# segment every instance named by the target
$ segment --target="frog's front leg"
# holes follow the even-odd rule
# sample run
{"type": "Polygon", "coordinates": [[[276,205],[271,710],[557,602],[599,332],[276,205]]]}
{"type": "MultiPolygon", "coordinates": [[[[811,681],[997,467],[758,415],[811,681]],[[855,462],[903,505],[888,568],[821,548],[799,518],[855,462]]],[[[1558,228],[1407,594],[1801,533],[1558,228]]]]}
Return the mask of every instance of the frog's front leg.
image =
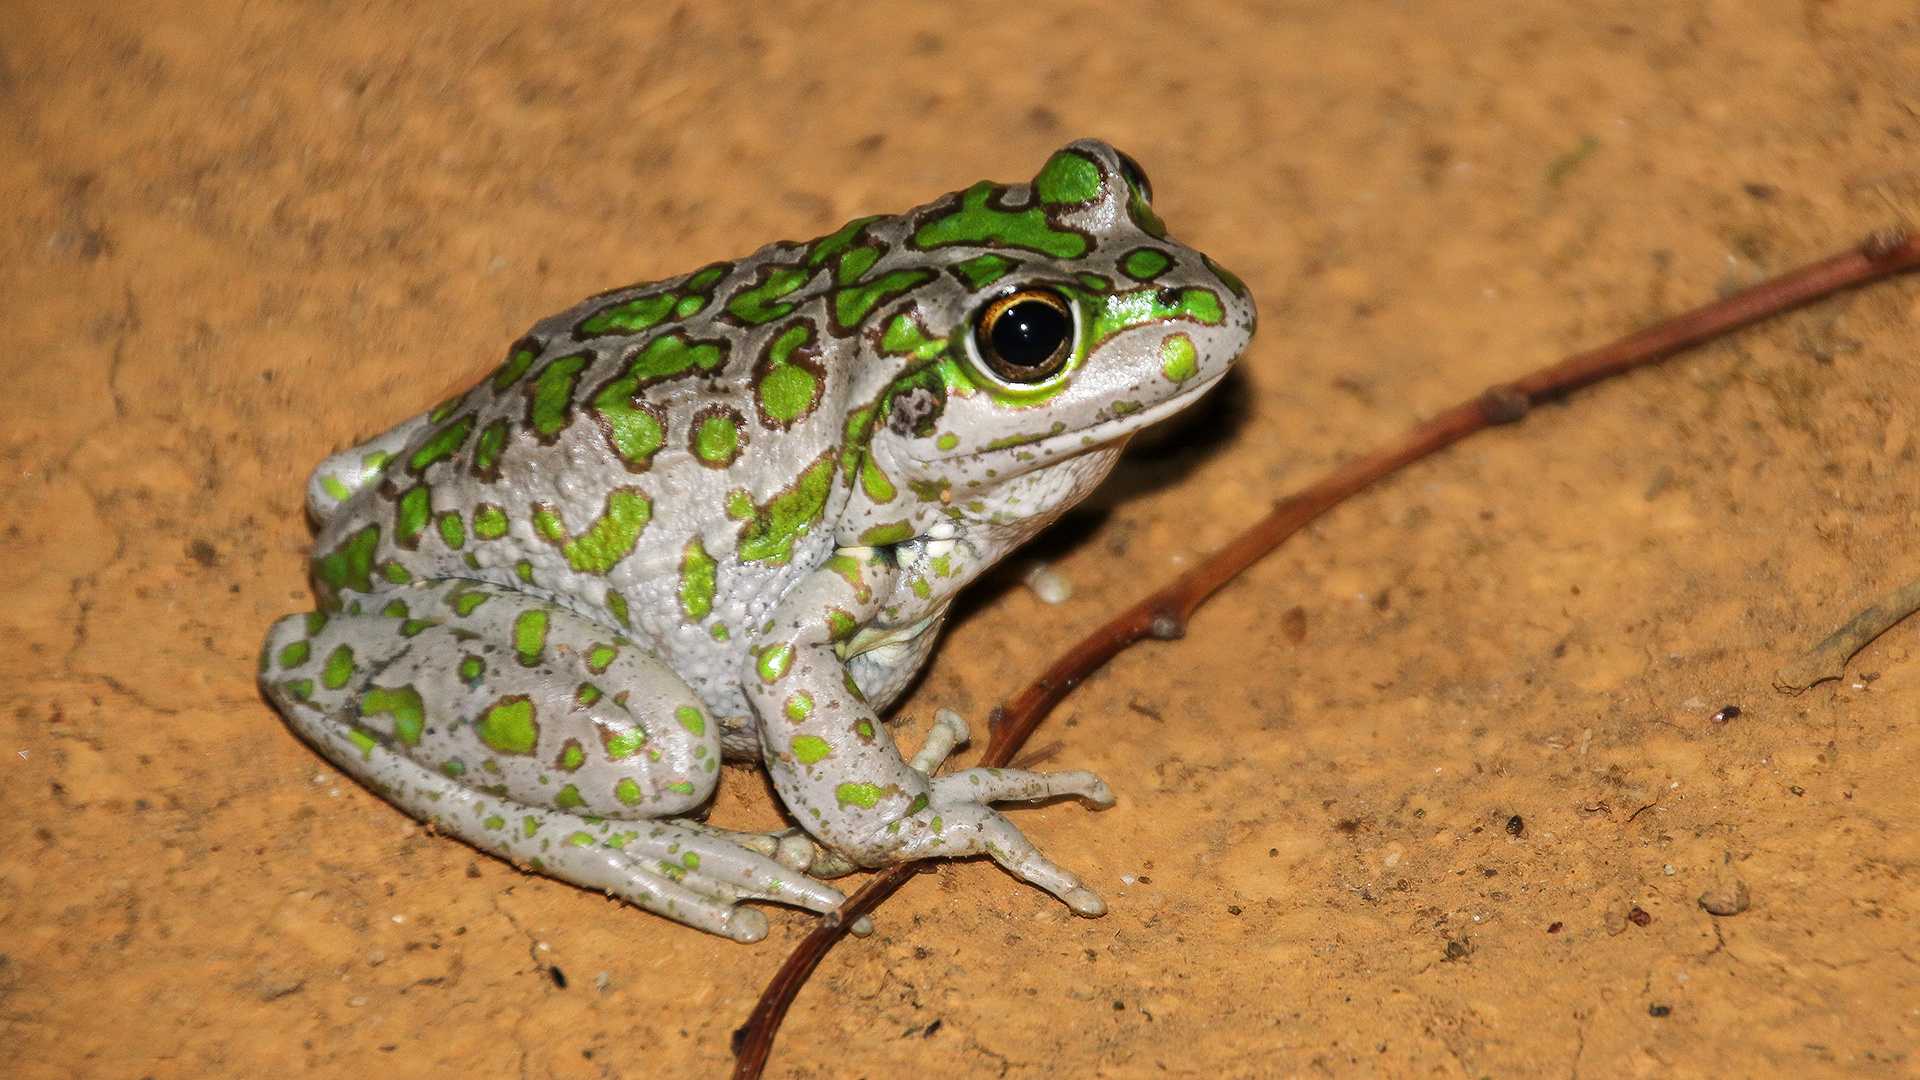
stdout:
{"type": "Polygon", "coordinates": [[[877,560],[863,565],[842,553],[803,582],[778,606],[742,680],[759,717],[763,758],[777,792],[802,825],[831,850],[857,865],[875,867],[919,858],[988,854],[1016,875],[1055,894],[1077,912],[1091,917],[1106,912],[1105,901],[1075,875],[1044,858],[1010,821],[987,805],[995,801],[1028,801],[1071,795],[1098,809],[1114,802],[1105,784],[1084,771],[1048,775],[1001,769],[974,769],[934,780],[908,764],[848,673],[836,646],[850,642],[877,617],[899,571],[877,560]]]}
{"type": "Polygon", "coordinates": [[[764,914],[737,904],[744,899],[774,900],[823,911],[837,907],[842,894],[708,829],[666,819],[695,810],[713,790],[719,755],[718,732],[689,688],[647,650],[597,622],[514,591],[472,582],[440,581],[388,593],[382,614],[313,614],[282,619],[270,635],[262,661],[261,685],[295,730],[339,766],[409,813],[490,853],[575,884],[605,891],[681,922],[739,940],[759,940],[768,930],[764,914]]]}

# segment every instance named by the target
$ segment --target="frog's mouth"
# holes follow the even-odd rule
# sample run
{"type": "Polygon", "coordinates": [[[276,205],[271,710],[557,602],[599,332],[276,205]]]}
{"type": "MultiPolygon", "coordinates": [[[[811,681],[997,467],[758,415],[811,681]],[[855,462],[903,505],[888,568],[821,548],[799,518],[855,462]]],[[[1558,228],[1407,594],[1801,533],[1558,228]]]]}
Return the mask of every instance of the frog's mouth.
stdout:
{"type": "Polygon", "coordinates": [[[1204,381],[1197,381],[1169,399],[1083,428],[1006,441],[983,449],[969,449],[950,454],[929,457],[909,456],[916,466],[934,467],[959,461],[974,461],[992,458],[1019,463],[1013,467],[998,469],[1003,477],[1032,471],[1124,439],[1139,430],[1167,418],[1192,405],[1221,381],[1232,368],[1225,366],[1204,381]]]}

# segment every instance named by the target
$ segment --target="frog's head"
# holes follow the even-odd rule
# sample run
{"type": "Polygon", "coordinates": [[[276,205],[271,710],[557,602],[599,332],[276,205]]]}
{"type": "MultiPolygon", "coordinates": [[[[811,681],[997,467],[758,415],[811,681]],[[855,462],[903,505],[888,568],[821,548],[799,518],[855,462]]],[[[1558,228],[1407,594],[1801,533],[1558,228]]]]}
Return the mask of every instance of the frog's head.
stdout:
{"type": "Polygon", "coordinates": [[[940,519],[1041,525],[1096,484],[1130,434],[1190,404],[1222,377],[1253,334],[1256,309],[1243,283],[1203,255],[1169,238],[1151,203],[1151,186],[1137,164],[1104,142],[1082,139],[1055,153],[1029,184],[981,183],[899,218],[900,244],[932,278],[911,291],[912,301],[889,311],[863,329],[864,346],[891,360],[892,382],[849,423],[848,474],[868,495],[864,540],[920,533],[940,519]]]}

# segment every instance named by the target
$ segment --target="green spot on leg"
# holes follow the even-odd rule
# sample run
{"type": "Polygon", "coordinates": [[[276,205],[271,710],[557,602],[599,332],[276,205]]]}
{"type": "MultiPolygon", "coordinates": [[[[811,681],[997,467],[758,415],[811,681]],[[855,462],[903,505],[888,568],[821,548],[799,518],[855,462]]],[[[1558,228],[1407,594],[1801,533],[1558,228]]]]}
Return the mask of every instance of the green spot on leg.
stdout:
{"type": "Polygon", "coordinates": [[[696,535],[689,542],[682,558],[679,597],[683,611],[688,619],[696,622],[706,617],[711,611],[716,585],[717,564],[707,553],[700,537],[696,535]]]}
{"type": "Polygon", "coordinates": [[[896,544],[912,538],[914,534],[910,524],[904,521],[872,527],[862,534],[859,541],[862,545],[878,547],[896,544]]]}
{"type": "Polygon", "coordinates": [[[596,674],[603,673],[617,655],[617,649],[613,646],[601,644],[596,644],[589,649],[587,660],[589,670],[596,674]]]}
{"type": "Polygon", "coordinates": [[[572,846],[581,847],[590,847],[594,845],[594,839],[590,834],[583,831],[577,831],[569,835],[567,842],[572,846]]]}
{"type": "Polygon", "coordinates": [[[730,640],[730,633],[727,627],[722,623],[716,623],[712,628],[710,632],[713,640],[722,642],[730,640]]]}
{"type": "Polygon", "coordinates": [[[588,708],[598,702],[604,695],[603,690],[591,683],[581,683],[576,691],[575,700],[575,706],[579,708],[588,708]]]}
{"type": "Polygon", "coordinates": [[[513,629],[514,646],[522,665],[531,667],[538,664],[546,643],[549,620],[548,612],[541,609],[530,609],[523,612],[516,618],[513,629]]]}
{"type": "Polygon", "coordinates": [[[704,737],[706,718],[699,708],[689,705],[684,705],[677,708],[676,713],[676,718],[683,727],[696,737],[704,737]]]}
{"type": "Polygon", "coordinates": [[[470,687],[475,685],[483,679],[486,666],[484,660],[477,656],[469,654],[464,656],[457,669],[460,679],[470,687]]]}
{"type": "Polygon", "coordinates": [[[569,810],[576,809],[585,805],[585,801],[574,785],[567,785],[554,795],[554,803],[560,810],[569,810]]]}
{"type": "Polygon", "coordinates": [[[442,763],[439,770],[449,778],[458,779],[464,776],[468,768],[462,760],[454,759],[442,763]]]}
{"type": "Polygon", "coordinates": [[[927,808],[929,804],[928,796],[924,794],[920,794],[914,798],[907,809],[906,814],[908,816],[915,814],[927,808]]]}
{"type": "Polygon", "coordinates": [[[388,562],[382,566],[382,573],[386,580],[394,584],[402,585],[412,583],[412,573],[397,562],[388,562]]]}
{"type": "Polygon", "coordinates": [[[1162,370],[1168,379],[1177,383],[1192,377],[1197,371],[1197,350],[1190,336],[1184,333],[1175,333],[1167,337],[1161,347],[1162,370]]]}
{"type": "Polygon", "coordinates": [[[350,730],[346,733],[350,741],[361,750],[363,760],[371,760],[372,751],[377,744],[376,740],[368,734],[358,730],[350,730]]]}
{"type": "Polygon", "coordinates": [[[666,790],[685,796],[691,796],[695,790],[694,785],[690,782],[681,781],[666,785],[666,790]]]}
{"type": "Polygon", "coordinates": [[[521,755],[530,754],[538,741],[538,727],[532,702],[524,694],[500,698],[485,712],[474,726],[475,734],[484,745],[501,753],[521,755]]]}
{"type": "Polygon", "coordinates": [[[605,599],[605,605],[618,623],[624,627],[630,626],[628,605],[624,595],[615,590],[609,589],[605,599]]]}
{"type": "Polygon", "coordinates": [[[863,783],[845,783],[838,786],[835,793],[838,804],[842,806],[854,805],[866,809],[873,809],[885,793],[878,785],[863,783]]]}
{"type": "Polygon", "coordinates": [[[505,536],[509,529],[509,522],[504,512],[499,506],[488,503],[481,503],[475,508],[473,524],[475,535],[482,540],[494,540],[505,536]]]}
{"type": "Polygon", "coordinates": [[[352,647],[343,644],[335,648],[326,659],[321,675],[322,685],[329,689],[339,689],[345,686],[351,677],[354,669],[352,647]]]}
{"type": "Polygon", "coordinates": [[[443,542],[449,549],[458,550],[465,544],[465,526],[459,514],[454,511],[447,511],[438,516],[439,531],[443,542]]]}
{"type": "Polygon", "coordinates": [[[644,732],[636,728],[625,731],[610,734],[603,731],[603,737],[606,750],[609,757],[616,760],[630,756],[639,751],[647,741],[644,732]]]}
{"type": "Polygon", "coordinates": [[[421,696],[412,684],[394,688],[371,687],[362,697],[359,706],[362,717],[386,713],[392,716],[395,737],[408,746],[418,746],[424,726],[424,706],[421,696]]]}
{"type": "Polygon", "coordinates": [[[758,672],[762,680],[770,683],[776,681],[786,673],[794,657],[794,646],[788,643],[783,643],[763,649],[757,662],[758,672]]]}
{"type": "Polygon", "coordinates": [[[790,742],[790,748],[796,760],[805,765],[812,765],[830,756],[832,752],[830,745],[823,739],[813,736],[803,736],[794,737],[790,742]]]}
{"type": "Polygon", "coordinates": [[[310,656],[310,647],[309,642],[302,640],[289,644],[280,651],[278,661],[281,668],[290,669],[304,664],[310,656]]]}
{"type": "Polygon", "coordinates": [[[538,832],[538,819],[532,816],[527,816],[523,818],[523,833],[526,838],[531,838],[538,832]]]}
{"type": "Polygon", "coordinates": [[[958,444],[959,440],[957,435],[950,433],[944,433],[936,441],[936,446],[943,451],[954,449],[958,444]]]}
{"type": "Polygon", "coordinates": [[[301,679],[285,683],[285,689],[288,696],[297,701],[305,701],[310,698],[313,690],[313,681],[308,679],[301,679]]]}
{"type": "Polygon", "coordinates": [[[689,870],[695,870],[699,867],[701,860],[697,852],[691,851],[687,851],[683,858],[683,865],[689,870]]]}
{"type": "Polygon", "coordinates": [[[584,750],[577,740],[568,740],[563,746],[561,753],[557,761],[557,767],[566,771],[577,771],[584,762],[585,758],[584,750]]]}
{"type": "Polygon", "coordinates": [[[352,492],[347,486],[333,475],[322,476],[320,482],[322,490],[330,497],[338,501],[345,501],[351,497],[352,492]]]}
{"type": "Polygon", "coordinates": [[[803,690],[791,694],[784,705],[784,712],[790,720],[797,723],[805,720],[811,713],[814,707],[813,697],[807,692],[803,690]]]}
{"type": "Polygon", "coordinates": [[[402,600],[396,599],[389,602],[381,611],[381,615],[391,618],[406,618],[409,614],[408,605],[402,600]]]}
{"type": "Polygon", "coordinates": [[[624,778],[615,785],[614,795],[622,804],[630,806],[638,804],[642,794],[638,784],[632,778],[624,778]]]}

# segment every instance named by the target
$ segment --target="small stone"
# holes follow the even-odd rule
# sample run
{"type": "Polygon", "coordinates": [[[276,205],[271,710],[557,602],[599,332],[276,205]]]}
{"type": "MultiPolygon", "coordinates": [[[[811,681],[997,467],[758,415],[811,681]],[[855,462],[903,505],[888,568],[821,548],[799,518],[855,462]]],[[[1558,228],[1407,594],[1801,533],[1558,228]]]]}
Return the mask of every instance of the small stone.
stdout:
{"type": "Polygon", "coordinates": [[[1722,917],[1730,917],[1745,911],[1752,905],[1749,888],[1744,881],[1736,880],[1729,884],[1717,885],[1703,893],[1698,899],[1699,905],[1710,914],[1722,917]]]}

